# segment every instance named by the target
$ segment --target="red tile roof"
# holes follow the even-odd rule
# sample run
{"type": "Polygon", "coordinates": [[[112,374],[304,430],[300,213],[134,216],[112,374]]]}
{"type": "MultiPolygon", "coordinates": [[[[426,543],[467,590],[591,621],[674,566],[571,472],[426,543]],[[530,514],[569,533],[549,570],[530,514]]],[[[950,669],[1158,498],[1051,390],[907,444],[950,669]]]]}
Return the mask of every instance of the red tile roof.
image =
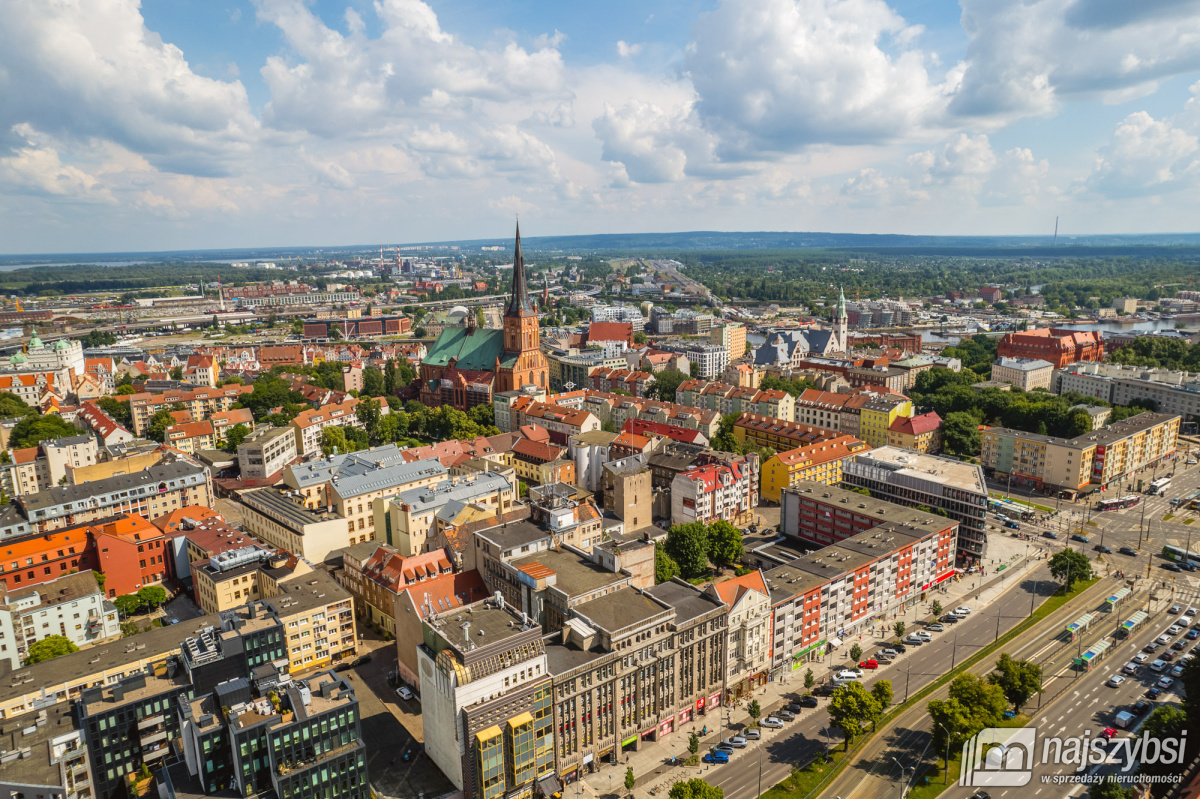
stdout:
{"type": "Polygon", "coordinates": [[[756,570],[744,575],[720,582],[714,584],[718,594],[725,603],[732,607],[748,590],[755,590],[768,597],[769,594],[761,571],[756,570]]]}
{"type": "Polygon", "coordinates": [[[939,428],[942,422],[941,417],[935,412],[930,412],[909,418],[903,417],[897,417],[890,426],[890,430],[911,435],[919,435],[933,431],[939,428]]]}

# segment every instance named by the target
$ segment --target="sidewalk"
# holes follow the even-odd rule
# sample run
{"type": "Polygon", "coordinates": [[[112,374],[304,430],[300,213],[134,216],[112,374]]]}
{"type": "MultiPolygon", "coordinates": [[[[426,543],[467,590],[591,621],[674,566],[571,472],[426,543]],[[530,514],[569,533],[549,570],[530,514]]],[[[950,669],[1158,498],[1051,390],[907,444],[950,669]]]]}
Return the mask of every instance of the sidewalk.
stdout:
{"type": "MultiPolygon", "coordinates": [[[[687,744],[691,733],[699,735],[706,725],[709,732],[701,737],[699,752],[701,756],[724,738],[748,726],[750,719],[746,708],[751,699],[757,699],[762,709],[762,719],[805,693],[803,685],[805,671],[811,668],[818,686],[828,681],[831,668],[843,668],[848,662],[848,648],[857,642],[868,658],[878,646],[896,639],[891,626],[897,621],[904,621],[909,631],[920,629],[917,621],[933,621],[928,606],[935,600],[942,604],[944,612],[964,602],[989,603],[1016,584],[1029,567],[1038,564],[1046,552],[1041,547],[1019,539],[998,539],[997,554],[986,559],[987,576],[962,574],[955,582],[946,581],[945,590],[929,591],[927,601],[918,603],[904,612],[890,615],[885,623],[876,625],[874,636],[869,629],[846,640],[842,647],[819,660],[808,662],[756,689],[733,706],[683,725],[659,742],[643,744],[641,749],[624,753],[619,764],[602,764],[596,773],[583,776],[582,785],[564,785],[564,799],[574,799],[577,792],[583,797],[625,796],[624,779],[626,767],[632,767],[636,780],[633,796],[637,799],[661,799],[674,779],[689,779],[696,776],[695,770],[669,764],[673,755],[681,762],[688,757],[687,744]],[[993,571],[1002,564],[1007,567],[997,576],[993,571]],[[1028,543],[1029,558],[1024,557],[1028,543]]],[[[895,664],[878,672],[883,679],[892,679],[897,702],[903,701],[903,688],[889,672],[903,675],[895,664]]],[[[758,746],[768,745],[777,735],[765,732],[764,739],[735,754],[736,761],[758,746]]],[[[830,745],[840,740],[833,732],[822,730],[821,734],[830,745]]],[[[806,710],[787,726],[792,727],[813,712],[806,710]]],[[[910,687],[914,693],[923,684],[910,687]]],[[[895,662],[901,664],[905,655],[895,662]]]]}

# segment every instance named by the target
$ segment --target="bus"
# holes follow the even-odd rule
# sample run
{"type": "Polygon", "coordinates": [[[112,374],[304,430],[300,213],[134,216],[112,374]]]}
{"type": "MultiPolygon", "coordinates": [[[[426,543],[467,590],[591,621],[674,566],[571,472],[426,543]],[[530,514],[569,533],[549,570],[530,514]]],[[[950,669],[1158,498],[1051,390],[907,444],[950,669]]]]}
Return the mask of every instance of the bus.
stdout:
{"type": "Polygon", "coordinates": [[[1168,476],[1154,481],[1149,485],[1146,493],[1152,496],[1160,496],[1164,495],[1171,485],[1171,480],[1168,476]]]}
{"type": "Polygon", "coordinates": [[[1184,549],[1170,545],[1164,545],[1161,553],[1164,558],[1177,562],[1194,563],[1200,566],[1200,554],[1191,552],[1184,549]]]}
{"type": "Polygon", "coordinates": [[[1133,507],[1140,504],[1141,498],[1136,495],[1127,495],[1127,496],[1105,500],[1103,500],[1099,503],[1098,510],[1103,511],[1133,507]]]}

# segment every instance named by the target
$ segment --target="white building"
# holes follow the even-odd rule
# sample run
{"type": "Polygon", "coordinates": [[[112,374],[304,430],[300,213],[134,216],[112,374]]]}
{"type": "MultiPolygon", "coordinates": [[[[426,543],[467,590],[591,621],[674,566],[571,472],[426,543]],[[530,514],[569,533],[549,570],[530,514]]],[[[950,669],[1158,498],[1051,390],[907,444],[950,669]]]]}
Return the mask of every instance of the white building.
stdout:
{"type": "Polygon", "coordinates": [[[715,588],[723,602],[729,606],[727,630],[726,671],[727,696],[731,700],[736,699],[754,686],[765,684],[770,666],[772,606],[768,589],[761,570],[756,570],[745,575],[716,583],[715,588]]]}
{"type": "Polygon", "coordinates": [[[51,636],[64,636],[79,647],[120,635],[120,625],[117,610],[104,596],[91,570],[59,577],[55,580],[24,588],[16,588],[6,591],[0,584],[0,631],[5,632],[5,640],[0,642],[0,660],[8,659],[14,669],[20,666],[33,643],[51,636]]]}
{"type": "Polygon", "coordinates": [[[1053,364],[1044,360],[1028,358],[1015,358],[1003,356],[994,361],[991,372],[992,381],[1006,382],[1025,391],[1030,391],[1037,388],[1049,390],[1051,385],[1051,379],[1054,368],[1053,364]]]}
{"type": "Polygon", "coordinates": [[[720,345],[695,343],[687,346],[683,351],[693,368],[692,376],[707,379],[712,379],[719,376],[729,364],[729,351],[720,345]]]}
{"type": "Polygon", "coordinates": [[[760,466],[758,454],[753,453],[743,456],[724,456],[706,453],[698,458],[697,465],[676,475],[671,483],[672,525],[693,522],[709,523],[721,519],[737,524],[749,523],[753,508],[758,507],[760,466]]]}
{"type": "Polygon", "coordinates": [[[290,427],[276,428],[268,426],[260,426],[244,439],[243,443],[238,446],[237,453],[242,479],[265,479],[279,472],[297,458],[296,437],[290,427]]]}
{"type": "Polygon", "coordinates": [[[1134,400],[1150,400],[1156,402],[1158,412],[1177,414],[1187,421],[1200,417],[1200,373],[1121,365],[1113,363],[1079,362],[1055,371],[1052,380],[1051,391],[1058,394],[1075,393],[1105,400],[1114,405],[1128,405],[1134,400]]]}
{"type": "Polygon", "coordinates": [[[591,321],[596,322],[615,322],[630,323],[634,332],[640,332],[644,330],[646,321],[642,314],[640,309],[635,306],[623,305],[596,305],[591,308],[591,321]]]}

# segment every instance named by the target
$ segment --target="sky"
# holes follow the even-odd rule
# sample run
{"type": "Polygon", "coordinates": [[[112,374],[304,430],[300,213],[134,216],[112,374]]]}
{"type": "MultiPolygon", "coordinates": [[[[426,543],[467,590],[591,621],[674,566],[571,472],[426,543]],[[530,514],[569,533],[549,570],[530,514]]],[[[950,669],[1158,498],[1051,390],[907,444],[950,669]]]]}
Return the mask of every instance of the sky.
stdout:
{"type": "Polygon", "coordinates": [[[507,236],[518,213],[527,236],[701,230],[771,230],[933,234],[1045,235],[1059,217],[1061,235],[1200,231],[1200,0],[648,0],[589,3],[528,0],[0,0],[0,253],[31,253],[404,243],[507,236]]]}

